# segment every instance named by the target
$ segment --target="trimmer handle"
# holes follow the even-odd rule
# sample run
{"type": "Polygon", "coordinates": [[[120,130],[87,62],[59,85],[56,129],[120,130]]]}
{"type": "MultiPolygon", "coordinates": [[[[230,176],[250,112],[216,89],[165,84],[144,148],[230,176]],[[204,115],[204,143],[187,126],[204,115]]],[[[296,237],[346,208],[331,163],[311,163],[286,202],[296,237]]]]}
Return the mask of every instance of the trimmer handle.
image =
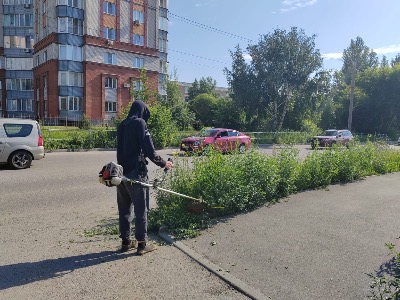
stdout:
{"type": "MultiPolygon", "coordinates": [[[[164,168],[164,173],[167,173],[168,169],[166,168],[164,168]]],[[[173,162],[174,161],[170,158],[168,158],[167,161],[169,161],[173,162]]]]}

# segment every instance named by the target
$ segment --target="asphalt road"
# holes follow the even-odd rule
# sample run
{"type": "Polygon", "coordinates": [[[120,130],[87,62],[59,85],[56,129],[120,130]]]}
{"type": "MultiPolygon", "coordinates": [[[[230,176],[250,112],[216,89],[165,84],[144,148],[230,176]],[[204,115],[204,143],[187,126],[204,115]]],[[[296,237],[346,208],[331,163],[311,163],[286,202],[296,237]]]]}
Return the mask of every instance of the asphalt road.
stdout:
{"type": "MultiPolygon", "coordinates": [[[[88,236],[83,233],[105,223],[115,222],[117,215],[114,189],[99,185],[97,175],[102,166],[110,161],[115,161],[115,151],[92,151],[88,152],[65,152],[47,153],[45,159],[34,162],[30,169],[15,171],[0,166],[0,299],[120,299],[128,297],[135,299],[249,299],[170,245],[161,245],[157,251],[139,258],[133,254],[115,254],[120,242],[116,236],[88,236]]],[[[400,173],[371,177],[355,183],[332,186],[324,190],[310,191],[293,195],[277,204],[223,220],[197,238],[183,242],[188,246],[230,274],[272,299],[364,299],[368,295],[370,279],[367,274],[390,271],[392,257],[385,246],[386,242],[398,243],[400,236],[400,200],[398,202],[400,173]]],[[[278,147],[266,146],[259,150],[266,153],[278,152],[278,147]]],[[[165,158],[172,156],[173,150],[163,150],[159,153],[165,158]]],[[[299,146],[301,157],[310,151],[308,146],[299,146]]],[[[151,176],[156,176],[154,164],[149,164],[151,176]]]]}
{"type": "MultiPolygon", "coordinates": [[[[14,171],[0,166],[0,299],[53,299],[221,299],[248,299],[225,282],[196,263],[173,246],[160,246],[158,250],[141,257],[131,252],[124,254],[115,253],[120,244],[117,235],[99,236],[88,237],[84,232],[93,230],[98,225],[115,222],[117,216],[115,188],[108,188],[98,183],[98,173],[103,165],[111,161],[115,161],[115,152],[92,151],[75,153],[69,152],[48,153],[43,160],[35,161],[30,169],[14,171]]],[[[165,157],[171,152],[163,150],[159,152],[165,157]]]]}

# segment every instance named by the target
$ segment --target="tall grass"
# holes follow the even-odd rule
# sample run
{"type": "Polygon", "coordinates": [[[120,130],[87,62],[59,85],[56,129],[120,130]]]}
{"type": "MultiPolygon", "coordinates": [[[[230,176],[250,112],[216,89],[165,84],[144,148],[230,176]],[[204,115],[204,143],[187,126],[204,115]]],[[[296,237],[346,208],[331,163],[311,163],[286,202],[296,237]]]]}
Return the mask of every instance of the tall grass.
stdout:
{"type": "Polygon", "coordinates": [[[356,143],[348,148],[342,147],[314,151],[304,159],[300,159],[298,150],[289,146],[273,156],[269,156],[261,153],[255,149],[244,154],[235,153],[227,155],[215,152],[205,156],[177,160],[172,176],[165,183],[165,187],[181,193],[202,199],[206,208],[205,213],[197,215],[187,211],[186,207],[189,201],[167,193],[158,193],[157,198],[158,207],[150,212],[151,223],[154,229],[162,225],[166,225],[179,236],[188,236],[196,234],[196,230],[203,228],[216,216],[223,216],[248,211],[260,206],[277,200],[282,197],[304,190],[321,188],[331,184],[355,181],[371,175],[400,171],[400,152],[383,144],[368,142],[364,145],[356,143]]]}

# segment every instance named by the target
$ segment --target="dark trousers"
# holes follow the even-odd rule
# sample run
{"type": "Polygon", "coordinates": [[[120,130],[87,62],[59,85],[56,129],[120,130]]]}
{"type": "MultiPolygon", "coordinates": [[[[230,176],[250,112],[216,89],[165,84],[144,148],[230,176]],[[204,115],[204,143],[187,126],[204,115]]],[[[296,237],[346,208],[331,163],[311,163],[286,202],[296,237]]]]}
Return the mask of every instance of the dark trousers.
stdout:
{"type": "Polygon", "coordinates": [[[137,184],[132,184],[129,182],[121,182],[121,184],[117,186],[117,199],[119,215],[119,224],[120,238],[123,240],[130,240],[131,232],[131,223],[133,218],[132,213],[132,209],[134,210],[135,220],[135,237],[137,241],[143,241],[147,240],[147,218],[149,198],[149,188],[147,188],[137,184]]]}

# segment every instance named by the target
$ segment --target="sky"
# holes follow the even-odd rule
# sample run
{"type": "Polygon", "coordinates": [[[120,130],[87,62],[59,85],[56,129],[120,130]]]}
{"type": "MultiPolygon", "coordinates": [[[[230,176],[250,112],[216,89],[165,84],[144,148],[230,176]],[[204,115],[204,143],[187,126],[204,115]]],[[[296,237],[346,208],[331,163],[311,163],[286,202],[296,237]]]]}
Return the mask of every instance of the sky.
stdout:
{"type": "Polygon", "coordinates": [[[229,87],[223,69],[231,69],[232,60],[230,54],[238,44],[244,51],[249,44],[253,45],[258,43],[260,36],[271,33],[276,29],[290,31],[291,27],[296,27],[304,30],[307,36],[316,35],[315,43],[324,59],[323,69],[341,69],[343,63],[341,57],[343,50],[349,46],[352,39],[355,40],[358,36],[362,38],[366,46],[372,49],[377,53],[380,60],[384,54],[390,62],[400,51],[400,0],[250,0],[246,1],[238,0],[169,0],[168,49],[169,73],[179,81],[191,83],[196,79],[209,76],[216,80],[218,87],[229,87]]]}

